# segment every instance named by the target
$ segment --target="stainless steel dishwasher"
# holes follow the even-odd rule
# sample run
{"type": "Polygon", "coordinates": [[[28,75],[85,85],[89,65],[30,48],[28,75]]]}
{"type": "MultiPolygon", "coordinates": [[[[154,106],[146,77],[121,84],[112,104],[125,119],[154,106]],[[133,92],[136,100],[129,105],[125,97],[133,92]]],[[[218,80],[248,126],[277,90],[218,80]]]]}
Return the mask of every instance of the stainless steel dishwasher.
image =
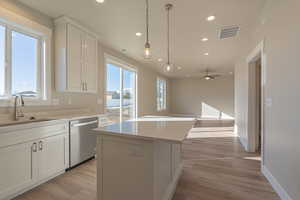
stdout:
{"type": "Polygon", "coordinates": [[[98,127],[98,119],[99,118],[95,117],[93,118],[89,118],[77,120],[70,121],[70,135],[69,133],[70,141],[70,156],[69,154],[70,160],[70,168],[72,168],[94,157],[96,153],[96,137],[95,135],[91,133],[93,128],[94,129],[98,127]]]}

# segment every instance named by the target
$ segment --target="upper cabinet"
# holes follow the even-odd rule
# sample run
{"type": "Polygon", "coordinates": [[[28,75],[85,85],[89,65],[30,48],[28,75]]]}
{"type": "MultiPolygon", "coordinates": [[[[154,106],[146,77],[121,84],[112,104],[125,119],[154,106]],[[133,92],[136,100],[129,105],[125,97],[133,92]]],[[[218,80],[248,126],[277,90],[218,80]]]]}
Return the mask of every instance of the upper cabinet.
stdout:
{"type": "Polygon", "coordinates": [[[55,37],[55,58],[56,72],[55,70],[56,78],[56,90],[63,92],[80,92],[97,93],[97,81],[98,65],[97,50],[98,44],[96,34],[94,34],[72,20],[65,17],[63,17],[56,20],[55,37]]]}

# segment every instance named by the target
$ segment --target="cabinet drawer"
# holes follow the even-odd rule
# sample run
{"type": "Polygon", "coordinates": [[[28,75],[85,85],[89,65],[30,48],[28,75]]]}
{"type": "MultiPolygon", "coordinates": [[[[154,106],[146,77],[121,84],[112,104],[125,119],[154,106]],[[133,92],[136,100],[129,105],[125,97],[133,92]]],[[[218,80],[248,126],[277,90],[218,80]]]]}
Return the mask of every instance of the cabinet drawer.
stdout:
{"type": "Polygon", "coordinates": [[[60,123],[62,124],[52,125],[46,125],[41,127],[29,128],[21,130],[14,131],[0,134],[0,148],[3,147],[26,142],[39,139],[62,134],[67,134],[68,132],[68,124],[66,123],[60,123]]]}

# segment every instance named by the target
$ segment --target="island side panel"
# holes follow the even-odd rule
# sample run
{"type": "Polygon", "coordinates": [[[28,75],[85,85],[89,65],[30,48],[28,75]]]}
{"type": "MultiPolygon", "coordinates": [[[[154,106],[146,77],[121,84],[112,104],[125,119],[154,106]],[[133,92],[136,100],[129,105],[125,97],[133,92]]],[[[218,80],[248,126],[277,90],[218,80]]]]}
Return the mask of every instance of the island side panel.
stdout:
{"type": "Polygon", "coordinates": [[[99,172],[98,179],[98,200],[115,200],[120,199],[141,200],[139,199],[148,200],[153,200],[153,141],[151,140],[136,139],[113,136],[102,135],[100,140],[98,136],[98,144],[98,153],[101,159],[98,160],[98,168],[99,172]]]}
{"type": "Polygon", "coordinates": [[[182,153],[182,144],[180,143],[173,143],[172,146],[172,164],[172,178],[175,179],[182,174],[181,173],[181,172],[183,168],[182,153]]]}
{"type": "Polygon", "coordinates": [[[171,200],[176,189],[177,183],[180,177],[182,170],[183,164],[181,158],[181,143],[176,143],[167,141],[157,140],[154,144],[154,200],[171,200]]]}

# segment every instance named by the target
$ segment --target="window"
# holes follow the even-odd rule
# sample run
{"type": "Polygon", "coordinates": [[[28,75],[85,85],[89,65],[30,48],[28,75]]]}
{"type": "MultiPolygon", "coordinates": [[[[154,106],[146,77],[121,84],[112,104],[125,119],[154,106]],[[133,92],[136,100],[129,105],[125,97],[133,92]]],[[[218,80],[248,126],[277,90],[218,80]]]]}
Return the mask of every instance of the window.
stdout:
{"type": "Polygon", "coordinates": [[[136,72],[132,69],[131,69],[126,65],[107,58],[106,71],[106,112],[111,120],[115,122],[125,121],[132,119],[136,117],[136,72]]]}
{"type": "Polygon", "coordinates": [[[166,95],[167,89],[166,84],[166,80],[159,78],[157,80],[157,110],[159,111],[166,110],[167,106],[166,99],[166,95]]]}
{"type": "Polygon", "coordinates": [[[0,96],[4,96],[5,92],[5,27],[1,26],[0,27],[0,96]]]}
{"type": "Polygon", "coordinates": [[[46,84],[43,82],[45,81],[44,74],[45,71],[43,58],[44,52],[44,42],[42,37],[23,31],[18,28],[13,27],[9,25],[5,25],[1,24],[0,27],[0,97],[3,99],[8,99],[17,94],[22,94],[33,99],[45,100],[45,88],[46,84]]]}
{"type": "Polygon", "coordinates": [[[37,88],[38,80],[37,76],[38,64],[38,44],[39,40],[24,34],[12,31],[12,54],[11,58],[12,84],[11,94],[24,93],[30,93],[35,96],[38,93],[37,88]]]}

